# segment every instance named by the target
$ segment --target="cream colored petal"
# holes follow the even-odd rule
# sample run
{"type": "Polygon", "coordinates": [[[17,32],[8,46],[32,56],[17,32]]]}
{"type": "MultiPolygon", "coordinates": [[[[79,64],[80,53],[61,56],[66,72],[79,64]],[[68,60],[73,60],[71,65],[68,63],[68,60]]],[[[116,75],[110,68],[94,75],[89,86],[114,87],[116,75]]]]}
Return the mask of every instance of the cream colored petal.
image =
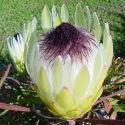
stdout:
{"type": "Polygon", "coordinates": [[[99,51],[98,53],[97,51],[96,56],[94,62],[94,66],[93,75],[93,79],[92,88],[94,89],[96,85],[97,80],[99,76],[101,69],[101,59],[99,51]]]}
{"type": "MultiPolygon", "coordinates": [[[[24,22],[22,34],[23,41],[26,41],[27,37],[26,28],[26,24],[24,22]]],[[[25,43],[24,44],[25,46],[25,43]]]]}
{"type": "Polygon", "coordinates": [[[75,14],[75,26],[78,27],[82,27],[86,29],[86,21],[83,13],[82,8],[79,2],[76,7],[75,14]]]}
{"type": "Polygon", "coordinates": [[[18,56],[16,52],[15,54],[15,50],[14,52],[13,48],[11,48],[9,41],[10,40],[8,37],[7,42],[8,48],[10,56],[15,67],[18,72],[21,73],[24,71],[24,65],[22,65],[22,62],[21,57],[18,56]]]}
{"type": "Polygon", "coordinates": [[[25,29],[25,30],[28,36],[31,31],[31,22],[28,22],[27,25],[27,29],[25,29]]]}
{"type": "Polygon", "coordinates": [[[23,58],[22,60],[19,56],[16,56],[16,62],[14,64],[16,68],[19,73],[23,73],[24,71],[24,63],[22,63],[23,58]]]}
{"type": "Polygon", "coordinates": [[[34,88],[38,95],[45,104],[49,107],[50,107],[50,105],[51,99],[49,99],[42,94],[42,93],[36,85],[34,85],[34,88]]]}
{"type": "Polygon", "coordinates": [[[92,90],[93,89],[89,88],[88,89],[84,95],[80,102],[76,102],[77,104],[76,109],[80,109],[77,107],[80,107],[85,101],[85,99],[86,101],[88,97],[92,95],[92,90]]]}
{"type": "Polygon", "coordinates": [[[88,68],[85,64],[79,72],[76,78],[75,79],[73,87],[73,94],[75,97],[77,101],[78,104],[79,100],[80,102],[83,97],[90,83],[90,75],[88,69],[88,68]]]}
{"type": "Polygon", "coordinates": [[[31,23],[31,31],[33,32],[36,28],[37,23],[37,19],[34,17],[31,23]]]}
{"type": "Polygon", "coordinates": [[[70,56],[68,55],[65,61],[65,64],[63,66],[63,72],[64,70],[63,76],[63,80],[62,85],[65,86],[67,86],[71,91],[72,85],[72,76],[71,75],[72,73],[71,60],[70,56]]]}
{"type": "Polygon", "coordinates": [[[24,44],[21,44],[24,42],[21,41],[22,37],[20,33],[17,37],[18,45],[19,46],[21,55],[23,56],[24,50],[24,44]]]}
{"type": "Polygon", "coordinates": [[[91,106],[85,110],[82,114],[81,116],[83,116],[84,115],[92,109],[92,106],[91,106]]]}
{"type": "Polygon", "coordinates": [[[53,88],[55,92],[55,93],[59,94],[58,93],[60,90],[62,85],[63,75],[63,70],[62,59],[59,55],[59,58],[58,56],[54,64],[52,71],[52,80],[53,88]]]}
{"type": "Polygon", "coordinates": [[[106,63],[106,55],[104,47],[102,43],[100,45],[100,50],[102,62],[102,65],[105,65],[106,63]]]}
{"type": "Polygon", "coordinates": [[[30,33],[34,31],[35,30],[36,30],[37,23],[37,19],[34,17],[32,21],[27,23],[27,28],[25,30],[25,24],[24,27],[24,31],[26,33],[23,33],[23,36],[26,43],[28,37],[29,39],[31,34],[30,33]]]}
{"type": "Polygon", "coordinates": [[[69,21],[69,17],[68,10],[65,4],[63,4],[61,8],[61,16],[62,22],[64,22],[68,23],[69,21]]]}
{"type": "Polygon", "coordinates": [[[48,5],[45,5],[43,11],[42,10],[41,21],[41,25],[44,32],[45,32],[51,29],[52,27],[52,17],[50,12],[47,6],[48,5]]]}
{"type": "Polygon", "coordinates": [[[24,41],[22,35],[20,33],[18,37],[17,35],[17,37],[20,42],[20,46],[24,49],[25,43],[27,41],[24,41]]]}
{"type": "Polygon", "coordinates": [[[36,36],[36,31],[32,32],[31,32],[29,41],[28,42],[28,48],[26,56],[27,56],[26,59],[27,57],[26,62],[26,64],[29,74],[32,79],[34,83],[36,83],[34,75],[34,67],[33,69],[34,58],[35,54],[34,56],[35,52],[36,46],[37,37],[36,36]]]}
{"type": "Polygon", "coordinates": [[[90,96],[80,105],[79,105],[78,109],[82,111],[82,112],[86,111],[90,106],[91,108],[93,97],[92,95],[90,96]]]}
{"type": "Polygon", "coordinates": [[[14,51],[11,47],[9,42],[7,38],[7,42],[9,53],[14,63],[16,62],[16,55],[14,51]]]}
{"type": "Polygon", "coordinates": [[[94,18],[95,32],[95,36],[98,42],[99,43],[100,43],[101,35],[101,29],[99,20],[97,14],[94,12],[93,14],[94,18]]]}
{"type": "Polygon", "coordinates": [[[19,35],[20,43],[22,46],[23,48],[25,46],[25,42],[26,42],[23,38],[23,37],[20,33],[19,35]]]}
{"type": "Polygon", "coordinates": [[[47,107],[48,110],[53,114],[57,116],[59,115],[51,109],[49,108],[51,107],[47,107]]]}
{"type": "Polygon", "coordinates": [[[91,23],[91,16],[88,6],[86,6],[87,14],[88,20],[88,24],[87,28],[90,33],[91,23]]]}
{"type": "Polygon", "coordinates": [[[26,69],[29,75],[28,65],[27,64],[27,59],[28,49],[29,47],[27,42],[25,43],[24,54],[24,61],[26,69]]]}
{"type": "Polygon", "coordinates": [[[103,88],[101,88],[97,93],[93,99],[92,104],[94,104],[98,99],[101,95],[103,91],[103,88]]]}
{"type": "Polygon", "coordinates": [[[21,57],[22,55],[21,51],[20,53],[20,48],[18,43],[15,39],[14,37],[12,38],[13,48],[16,54],[19,54],[17,55],[21,57]]]}
{"type": "Polygon", "coordinates": [[[37,43],[34,55],[34,57],[33,62],[34,60],[33,64],[34,72],[34,76],[37,82],[38,69],[39,71],[38,67],[39,63],[38,65],[39,59],[39,45],[37,43]]]}
{"type": "Polygon", "coordinates": [[[58,118],[64,119],[67,120],[73,119],[67,115],[63,115],[58,118]]]}
{"type": "Polygon", "coordinates": [[[103,38],[103,43],[105,50],[107,50],[108,44],[109,34],[110,36],[109,31],[109,24],[107,23],[105,23],[105,28],[103,38]]]}
{"type": "MultiPolygon", "coordinates": [[[[30,37],[28,41],[28,47],[29,45],[28,51],[28,55],[33,56],[33,54],[35,50],[37,39],[36,30],[34,30],[34,31],[30,33],[30,37]]],[[[31,61],[31,60],[30,59],[30,61],[31,61]]]]}
{"type": "Polygon", "coordinates": [[[108,46],[106,52],[106,65],[107,71],[110,66],[112,61],[113,55],[113,48],[112,37],[110,35],[108,41],[108,46]]]}
{"type": "Polygon", "coordinates": [[[75,99],[68,87],[64,86],[63,86],[56,98],[57,99],[55,99],[57,104],[58,104],[67,111],[75,108],[75,103],[76,105],[75,99]]]}
{"type": "Polygon", "coordinates": [[[95,96],[100,89],[106,76],[107,71],[106,68],[106,64],[102,69],[102,70],[99,76],[96,84],[93,91],[93,97],[95,97],[95,96]]]}
{"type": "Polygon", "coordinates": [[[42,94],[43,94],[44,98],[49,98],[51,101],[51,86],[48,79],[47,73],[45,67],[42,66],[39,71],[38,76],[37,80],[38,78],[37,85],[38,87],[42,94]]]}
{"type": "Polygon", "coordinates": [[[54,4],[52,8],[52,12],[53,24],[55,22],[57,14],[56,11],[56,6],[54,4]]]}
{"type": "Polygon", "coordinates": [[[66,115],[66,112],[61,106],[54,102],[51,102],[51,108],[56,114],[61,115],[66,115]]]}
{"type": "Polygon", "coordinates": [[[61,18],[59,14],[57,14],[56,18],[53,25],[54,28],[60,25],[62,22],[61,18]]]}
{"type": "Polygon", "coordinates": [[[68,111],[66,115],[71,117],[73,119],[79,118],[79,117],[82,113],[82,111],[77,109],[73,109],[75,110],[68,111]]]}

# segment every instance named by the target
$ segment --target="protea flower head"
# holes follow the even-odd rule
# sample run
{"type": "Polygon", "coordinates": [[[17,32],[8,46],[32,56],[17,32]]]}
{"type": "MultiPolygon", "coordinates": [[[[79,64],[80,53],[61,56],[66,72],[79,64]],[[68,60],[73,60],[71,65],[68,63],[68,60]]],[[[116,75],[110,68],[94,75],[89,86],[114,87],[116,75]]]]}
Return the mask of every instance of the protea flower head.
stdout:
{"type": "Polygon", "coordinates": [[[15,67],[17,71],[21,74],[25,74],[24,61],[24,50],[26,41],[28,41],[29,35],[30,32],[35,29],[34,25],[33,25],[36,20],[36,18],[34,18],[32,22],[28,22],[27,25],[27,30],[25,24],[24,25],[24,29],[22,33],[17,33],[12,37],[8,37],[7,40],[7,44],[10,56],[15,67]]]}
{"type": "Polygon", "coordinates": [[[86,113],[91,109],[96,100],[100,97],[103,90],[102,85],[106,75],[108,69],[111,63],[113,54],[113,49],[112,40],[111,36],[109,32],[109,27],[108,23],[105,24],[105,28],[103,38],[103,43],[100,43],[101,35],[101,29],[99,21],[95,11],[93,15],[94,19],[94,25],[95,27],[93,36],[90,29],[91,27],[91,16],[88,7],[86,7],[87,13],[87,17],[84,16],[80,4],[77,4],[75,14],[75,27],[69,23],[69,17],[67,7],[64,5],[62,5],[61,10],[61,17],[56,13],[56,9],[54,5],[51,14],[46,4],[42,12],[42,16],[41,21],[43,32],[39,38],[36,37],[36,31],[31,32],[29,43],[26,43],[25,54],[25,62],[27,70],[32,79],[35,84],[34,88],[39,96],[46,105],[49,111],[59,117],[63,119],[74,119],[82,117],[86,113]]]}

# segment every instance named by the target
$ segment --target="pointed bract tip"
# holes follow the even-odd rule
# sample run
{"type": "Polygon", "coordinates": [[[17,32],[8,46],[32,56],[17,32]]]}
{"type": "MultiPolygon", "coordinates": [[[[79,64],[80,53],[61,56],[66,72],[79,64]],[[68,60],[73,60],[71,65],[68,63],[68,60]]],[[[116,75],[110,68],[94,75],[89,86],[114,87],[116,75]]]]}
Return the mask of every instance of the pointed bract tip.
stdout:
{"type": "Polygon", "coordinates": [[[53,7],[56,7],[54,4],[53,7]]]}
{"type": "Polygon", "coordinates": [[[46,70],[46,67],[42,65],[41,68],[42,70],[46,70]]]}
{"type": "Polygon", "coordinates": [[[93,95],[90,95],[87,99],[88,101],[89,98],[93,98],[93,95]]]}
{"type": "Polygon", "coordinates": [[[69,88],[67,86],[63,86],[64,89],[69,91],[69,88]]]}
{"type": "Polygon", "coordinates": [[[89,9],[87,5],[86,8],[87,9],[89,9]]]}
{"type": "Polygon", "coordinates": [[[66,6],[64,3],[62,6],[66,6]]]}
{"type": "Polygon", "coordinates": [[[77,7],[78,5],[81,6],[80,2],[79,4],[78,2],[77,7]]]}
{"type": "Polygon", "coordinates": [[[105,24],[106,29],[107,28],[109,28],[109,23],[107,21],[105,24]]]}
{"type": "Polygon", "coordinates": [[[97,16],[96,12],[94,12],[93,15],[97,16]]]}
{"type": "Polygon", "coordinates": [[[35,16],[33,19],[36,23],[37,21],[36,17],[35,16]]]}
{"type": "Polygon", "coordinates": [[[76,10],[78,7],[81,7],[81,4],[79,2],[76,6],[76,10]]]}

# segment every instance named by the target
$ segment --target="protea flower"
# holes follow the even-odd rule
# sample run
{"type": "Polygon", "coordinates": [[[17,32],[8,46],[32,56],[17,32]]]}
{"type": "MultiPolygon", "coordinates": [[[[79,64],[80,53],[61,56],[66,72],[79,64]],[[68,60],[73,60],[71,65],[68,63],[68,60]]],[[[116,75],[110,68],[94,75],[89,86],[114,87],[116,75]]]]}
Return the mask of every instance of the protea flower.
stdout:
{"type": "Polygon", "coordinates": [[[29,33],[35,29],[33,28],[37,28],[33,26],[35,25],[34,24],[36,20],[36,18],[35,18],[31,21],[33,22],[28,22],[27,25],[27,30],[25,24],[24,25],[24,29],[22,33],[17,33],[12,37],[8,37],[7,40],[7,44],[10,56],[15,67],[17,71],[21,74],[25,74],[24,59],[24,50],[26,41],[28,41],[29,36],[30,38],[29,33]]]}
{"type": "Polygon", "coordinates": [[[34,87],[37,93],[42,100],[46,105],[49,111],[62,119],[74,119],[82,117],[86,113],[91,109],[96,100],[100,97],[103,90],[102,85],[104,80],[106,76],[107,71],[111,63],[113,54],[113,50],[112,39],[109,32],[109,26],[106,22],[105,27],[103,39],[103,43],[104,44],[100,43],[101,35],[101,29],[99,21],[96,13],[93,14],[94,20],[94,27],[95,25],[94,35],[90,32],[91,22],[91,18],[90,13],[88,7],[86,7],[87,13],[87,18],[84,17],[80,4],[77,4],[75,14],[75,26],[71,25],[69,21],[68,11],[65,5],[62,6],[61,11],[61,17],[56,13],[56,9],[54,5],[52,9],[52,15],[47,6],[44,7],[42,14],[41,22],[44,33],[43,32],[39,38],[36,37],[36,31],[31,32],[31,37],[30,35],[29,43],[26,43],[25,54],[25,62],[27,70],[32,79],[35,84],[34,87]]]}

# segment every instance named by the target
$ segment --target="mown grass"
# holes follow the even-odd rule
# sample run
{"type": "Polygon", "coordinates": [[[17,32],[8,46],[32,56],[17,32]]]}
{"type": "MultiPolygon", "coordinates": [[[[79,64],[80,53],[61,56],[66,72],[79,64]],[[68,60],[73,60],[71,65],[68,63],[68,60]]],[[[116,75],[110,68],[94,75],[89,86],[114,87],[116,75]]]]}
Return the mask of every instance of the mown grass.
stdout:
{"type": "Polygon", "coordinates": [[[96,11],[101,23],[102,29],[103,30],[105,22],[109,22],[112,38],[113,36],[114,48],[114,52],[116,56],[124,56],[125,50],[125,1],[123,0],[36,0],[9,0],[0,0],[0,44],[4,43],[4,48],[2,52],[2,55],[0,55],[0,61],[8,62],[8,56],[6,44],[6,40],[8,36],[13,35],[20,32],[23,28],[23,24],[27,22],[27,21],[31,21],[33,17],[36,17],[38,21],[38,30],[41,31],[41,26],[40,22],[41,14],[43,8],[45,4],[51,9],[53,4],[57,6],[57,10],[60,14],[60,8],[64,2],[67,6],[69,11],[70,18],[70,22],[74,25],[74,16],[75,8],[77,3],[81,3],[84,12],[86,10],[84,9],[86,5],[90,8],[91,14],[96,11]]]}

